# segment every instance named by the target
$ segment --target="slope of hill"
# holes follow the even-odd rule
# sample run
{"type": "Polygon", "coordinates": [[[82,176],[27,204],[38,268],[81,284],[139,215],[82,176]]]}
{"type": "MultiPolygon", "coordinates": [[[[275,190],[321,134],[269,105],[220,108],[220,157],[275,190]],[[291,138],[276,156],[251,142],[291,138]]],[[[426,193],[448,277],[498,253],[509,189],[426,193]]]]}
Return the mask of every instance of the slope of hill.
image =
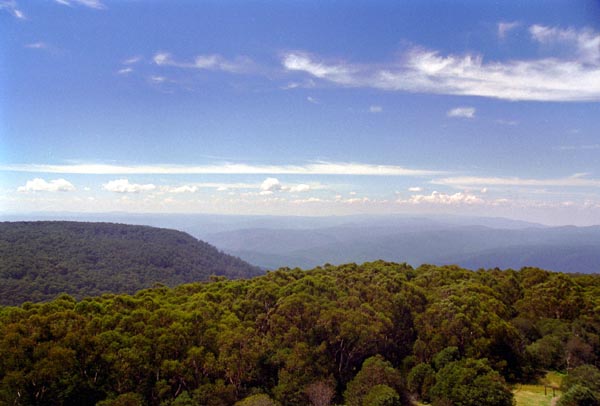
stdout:
{"type": "Polygon", "coordinates": [[[63,292],[79,297],[109,293],[129,293],[161,283],[171,286],[189,282],[207,280],[210,275],[221,275],[233,278],[251,277],[261,273],[259,269],[239,259],[223,253],[212,246],[180,231],[141,226],[105,223],[61,222],[0,222],[0,304],[18,304],[23,302],[48,300],[63,292]]]}

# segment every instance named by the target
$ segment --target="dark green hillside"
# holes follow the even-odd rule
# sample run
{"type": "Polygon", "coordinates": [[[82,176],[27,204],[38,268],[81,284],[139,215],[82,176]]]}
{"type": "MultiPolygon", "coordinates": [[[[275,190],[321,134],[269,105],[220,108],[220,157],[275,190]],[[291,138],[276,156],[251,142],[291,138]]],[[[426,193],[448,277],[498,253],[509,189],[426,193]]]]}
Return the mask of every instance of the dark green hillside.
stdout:
{"type": "Polygon", "coordinates": [[[564,405],[597,403],[576,403],[581,399],[600,399],[600,276],[553,273],[534,268],[473,272],[453,266],[440,267],[425,265],[413,270],[409,265],[380,262],[322,267],[311,270],[283,269],[249,280],[222,280],[184,285],[175,288],[157,287],[129,295],[106,295],[77,301],[66,295],[48,303],[0,308],[0,405],[145,406],[249,406],[268,405],[295,406],[343,404],[347,406],[410,405],[412,399],[438,406],[512,406],[511,384],[535,381],[547,369],[568,373],[563,386],[564,405]]]}
{"type": "Polygon", "coordinates": [[[106,293],[129,293],[161,283],[171,286],[208,279],[210,275],[222,275],[231,278],[250,277],[259,274],[260,270],[237,258],[225,254],[208,244],[179,231],[149,227],[106,223],[62,222],[0,222],[0,304],[17,304],[27,301],[42,301],[54,298],[57,294],[65,292],[78,298],[106,293]]]}

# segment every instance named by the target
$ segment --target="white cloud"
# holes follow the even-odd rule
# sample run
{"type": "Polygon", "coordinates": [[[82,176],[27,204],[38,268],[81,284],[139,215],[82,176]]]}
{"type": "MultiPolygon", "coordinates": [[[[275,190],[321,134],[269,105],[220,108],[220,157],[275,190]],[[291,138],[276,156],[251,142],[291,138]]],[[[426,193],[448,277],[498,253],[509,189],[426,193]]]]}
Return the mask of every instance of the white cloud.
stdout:
{"type": "Polygon", "coordinates": [[[368,203],[372,201],[367,197],[362,197],[364,198],[351,198],[343,200],[341,201],[344,203],[351,204],[368,203]]]}
{"type": "Polygon", "coordinates": [[[496,120],[496,123],[503,125],[511,126],[515,126],[519,124],[519,122],[515,120],[511,120],[500,119],[496,120]]]}
{"type": "Polygon", "coordinates": [[[219,71],[223,71],[231,73],[248,73],[254,70],[255,64],[250,58],[243,56],[238,57],[232,60],[229,60],[218,54],[202,55],[196,56],[192,62],[182,62],[174,60],[169,52],[157,52],[153,58],[154,63],[159,66],[168,66],[189,69],[195,69],[219,71]]]}
{"type": "Polygon", "coordinates": [[[116,179],[103,184],[103,189],[109,191],[119,193],[139,193],[145,191],[151,191],[156,189],[156,186],[153,184],[135,184],[129,183],[128,179],[116,179]]]}
{"type": "Polygon", "coordinates": [[[153,83],[162,83],[166,81],[166,78],[162,76],[158,76],[154,75],[152,76],[150,76],[149,80],[153,83]]]}
{"type": "Polygon", "coordinates": [[[130,73],[134,71],[133,70],[131,67],[125,67],[127,68],[123,68],[117,71],[117,73],[121,75],[125,75],[130,73]]]}
{"type": "Polygon", "coordinates": [[[311,96],[307,96],[307,101],[308,101],[313,104],[319,104],[319,101],[311,96]]]}
{"type": "Polygon", "coordinates": [[[123,60],[122,64],[127,65],[132,65],[137,63],[141,61],[143,57],[139,56],[133,56],[123,60]]]}
{"type": "Polygon", "coordinates": [[[580,60],[590,63],[596,63],[600,62],[600,34],[590,29],[583,29],[579,30],[571,28],[565,29],[555,27],[551,27],[539,25],[534,25],[530,27],[529,31],[533,39],[543,44],[550,45],[557,45],[564,44],[570,49],[575,49],[580,60]]]}
{"type": "Polygon", "coordinates": [[[35,178],[35,179],[27,181],[25,185],[18,187],[17,191],[22,193],[31,192],[43,191],[50,192],[54,192],[61,191],[59,192],[73,191],[76,189],[73,184],[64,179],[58,179],[52,180],[48,182],[46,180],[39,178],[35,178]]]}
{"type": "Polygon", "coordinates": [[[47,49],[48,47],[46,43],[42,42],[36,42],[34,43],[26,44],[25,46],[26,48],[35,49],[47,49]]]}
{"type": "Polygon", "coordinates": [[[500,39],[504,39],[509,32],[520,26],[520,22],[499,22],[497,28],[497,32],[498,36],[500,39]]]}
{"type": "Polygon", "coordinates": [[[311,198],[303,199],[297,199],[292,201],[291,203],[295,204],[318,203],[325,202],[322,199],[314,197],[309,197],[311,198]]]}
{"type": "Polygon", "coordinates": [[[379,113],[383,112],[383,108],[381,106],[375,105],[371,105],[369,108],[369,112],[374,113],[379,113]]]}
{"type": "Polygon", "coordinates": [[[74,4],[80,5],[95,9],[104,9],[105,7],[103,3],[99,0],[55,0],[55,2],[64,5],[68,6],[72,6],[74,4]]]}
{"type": "Polygon", "coordinates": [[[182,193],[194,193],[198,191],[200,187],[196,186],[184,185],[182,186],[169,188],[168,192],[177,194],[182,193]]]}
{"type": "Polygon", "coordinates": [[[583,145],[569,145],[557,146],[552,149],[554,149],[560,151],[574,151],[583,150],[581,151],[590,150],[596,150],[600,149],[600,144],[585,144],[583,145]]]}
{"type": "Polygon", "coordinates": [[[458,107],[448,111],[447,114],[448,117],[459,118],[466,118],[470,119],[475,117],[475,108],[471,107],[458,107]]]}
{"type": "Polygon", "coordinates": [[[263,192],[271,192],[282,190],[282,186],[279,180],[276,178],[268,177],[270,178],[265,179],[260,186],[260,190],[263,192]]]}
{"type": "MultiPolygon", "coordinates": [[[[306,184],[286,185],[282,184],[277,178],[269,177],[264,180],[259,187],[260,190],[259,195],[270,195],[275,192],[284,191],[292,193],[301,193],[310,191],[312,189],[310,185],[306,184]]],[[[318,185],[314,188],[318,189],[323,187],[322,186],[318,185]]]]}
{"type": "Polygon", "coordinates": [[[467,176],[461,177],[454,177],[435,179],[431,183],[435,184],[459,187],[470,186],[534,186],[538,187],[542,186],[555,187],[600,187],[600,179],[591,179],[586,177],[587,174],[575,174],[571,176],[562,178],[540,179],[531,179],[515,177],[471,177],[467,176]]]}
{"type": "Polygon", "coordinates": [[[9,171],[37,173],[53,173],[121,175],[149,174],[277,174],[320,175],[359,175],[382,176],[428,176],[443,173],[439,171],[406,168],[395,165],[383,165],[341,162],[317,162],[303,165],[251,165],[235,163],[228,163],[213,165],[188,166],[180,165],[137,165],[133,166],[100,164],[84,164],[51,165],[43,164],[0,165],[0,170],[9,171]]]}
{"type": "Polygon", "coordinates": [[[484,204],[484,200],[477,196],[472,194],[460,192],[453,194],[448,194],[434,191],[429,195],[424,195],[420,194],[411,196],[408,200],[398,200],[398,203],[420,204],[424,203],[429,204],[452,205],[466,204],[467,205],[484,204]]]}
{"type": "Polygon", "coordinates": [[[300,184],[289,187],[289,191],[292,193],[300,193],[309,191],[311,188],[309,185],[305,184],[300,184]]]}
{"type": "MultiPolygon", "coordinates": [[[[564,59],[553,57],[535,59],[500,61],[485,61],[482,55],[444,55],[437,51],[418,48],[414,48],[405,54],[402,60],[395,63],[352,64],[344,61],[328,62],[304,52],[291,52],[283,56],[282,64],[288,71],[303,72],[313,77],[346,87],[368,87],[391,91],[440,94],[477,96],[510,100],[549,101],[600,101],[600,52],[596,44],[600,39],[600,34],[589,30],[582,30],[566,35],[578,44],[576,58],[564,59]]],[[[531,30],[535,41],[557,41],[565,35],[543,27],[531,30]]]]}
{"type": "Polygon", "coordinates": [[[420,187],[411,187],[407,189],[411,192],[421,192],[423,189],[420,187]]]}
{"type": "Polygon", "coordinates": [[[13,15],[15,18],[23,20],[27,18],[26,17],[24,13],[19,9],[16,1],[14,0],[0,0],[0,11],[4,10],[13,15]]]}

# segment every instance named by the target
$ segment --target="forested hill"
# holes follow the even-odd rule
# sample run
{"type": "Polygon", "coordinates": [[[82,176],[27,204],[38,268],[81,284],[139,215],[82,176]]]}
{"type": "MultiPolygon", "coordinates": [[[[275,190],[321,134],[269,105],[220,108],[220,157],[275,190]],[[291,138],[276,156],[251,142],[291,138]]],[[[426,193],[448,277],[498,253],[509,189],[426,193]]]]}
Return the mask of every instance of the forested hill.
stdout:
{"type": "Polygon", "coordinates": [[[48,222],[0,222],[0,304],[17,304],[27,301],[42,301],[51,299],[64,292],[79,298],[107,293],[129,293],[161,283],[171,286],[190,282],[207,280],[211,275],[221,275],[231,278],[251,277],[261,273],[260,269],[232,256],[224,254],[212,246],[180,231],[150,227],[107,223],[48,222]]]}
{"type": "Polygon", "coordinates": [[[408,265],[380,262],[323,267],[310,270],[282,269],[248,280],[222,280],[184,285],[175,288],[157,287],[129,295],[106,295],[77,301],[65,295],[49,303],[0,308],[0,404],[6,405],[149,406],[308,406],[343,404],[347,406],[409,406],[412,398],[436,406],[512,406],[511,385],[535,381],[545,369],[567,372],[558,406],[598,405],[600,382],[600,276],[552,273],[538,269],[471,271],[451,266],[424,266],[414,269],[408,265]]]}

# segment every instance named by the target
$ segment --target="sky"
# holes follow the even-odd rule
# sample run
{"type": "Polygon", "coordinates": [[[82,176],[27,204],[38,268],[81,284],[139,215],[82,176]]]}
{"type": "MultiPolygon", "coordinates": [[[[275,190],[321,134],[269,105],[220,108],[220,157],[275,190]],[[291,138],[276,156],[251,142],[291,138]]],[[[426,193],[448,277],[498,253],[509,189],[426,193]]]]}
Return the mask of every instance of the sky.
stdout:
{"type": "Polygon", "coordinates": [[[389,214],[446,214],[508,217],[550,224],[600,225],[600,1],[280,1],[104,0],[0,0],[0,213],[53,212],[132,212],[303,215],[389,214]]]}

